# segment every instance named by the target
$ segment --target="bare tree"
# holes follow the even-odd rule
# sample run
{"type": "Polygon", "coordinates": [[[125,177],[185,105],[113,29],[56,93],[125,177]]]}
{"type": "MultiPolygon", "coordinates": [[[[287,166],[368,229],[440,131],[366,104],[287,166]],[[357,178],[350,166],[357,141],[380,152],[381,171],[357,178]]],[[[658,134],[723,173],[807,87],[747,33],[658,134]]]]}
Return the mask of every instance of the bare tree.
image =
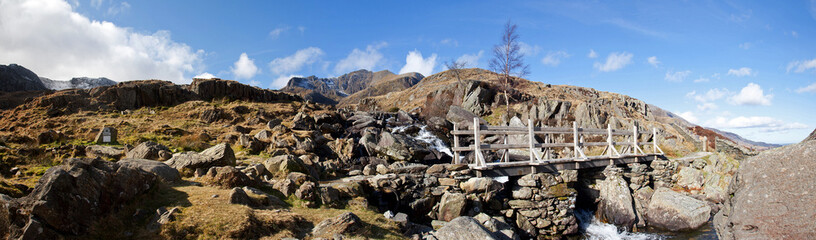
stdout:
{"type": "Polygon", "coordinates": [[[452,71],[456,77],[458,82],[461,83],[461,72],[465,67],[468,63],[467,61],[463,60],[455,60],[451,59],[453,60],[447,61],[444,63],[447,69],[452,71]]]}
{"type": "Polygon", "coordinates": [[[510,87],[509,82],[512,77],[522,77],[529,74],[529,66],[523,62],[524,55],[521,51],[518,32],[516,32],[518,26],[509,20],[505,25],[500,44],[494,46],[493,53],[493,57],[489,63],[490,70],[499,74],[500,80],[503,80],[503,84],[506,107],[506,114],[508,118],[510,114],[509,103],[509,96],[506,90],[510,87]]]}

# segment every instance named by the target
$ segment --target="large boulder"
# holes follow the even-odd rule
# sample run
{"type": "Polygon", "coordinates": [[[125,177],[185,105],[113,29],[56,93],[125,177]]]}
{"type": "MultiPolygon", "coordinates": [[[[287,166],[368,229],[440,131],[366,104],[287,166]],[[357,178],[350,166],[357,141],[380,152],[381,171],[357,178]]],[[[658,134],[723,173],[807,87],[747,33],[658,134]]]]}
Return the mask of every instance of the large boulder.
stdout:
{"type": "Polygon", "coordinates": [[[462,216],[465,211],[466,206],[467,202],[466,195],[461,193],[457,193],[445,192],[441,199],[439,203],[439,208],[438,219],[444,221],[450,221],[457,217],[462,216]]]}
{"type": "Polygon", "coordinates": [[[169,148],[163,145],[150,141],[146,141],[138,145],[127,153],[126,156],[128,158],[142,159],[159,160],[163,161],[169,159],[170,152],[169,148]]]}
{"type": "Polygon", "coordinates": [[[376,152],[380,154],[381,156],[389,158],[395,161],[408,161],[412,160],[423,159],[426,155],[430,154],[430,151],[416,140],[407,136],[400,134],[392,134],[386,131],[380,132],[379,140],[375,148],[376,152]]]}
{"type": "Polygon", "coordinates": [[[119,209],[126,203],[145,193],[158,183],[157,176],[140,169],[117,163],[96,159],[65,159],[61,165],[50,168],[39,180],[32,193],[22,200],[26,210],[30,215],[27,226],[21,233],[28,237],[39,238],[40,234],[50,234],[57,233],[74,236],[80,236],[86,234],[95,221],[119,209]]]}
{"type": "Polygon", "coordinates": [[[501,239],[474,219],[474,218],[466,216],[461,216],[450,221],[434,233],[435,237],[440,240],[462,240],[501,239]]]}
{"type": "Polygon", "coordinates": [[[606,179],[596,183],[600,193],[600,200],[598,208],[598,214],[601,220],[619,226],[624,226],[628,228],[632,227],[637,219],[635,211],[633,207],[633,201],[629,186],[625,180],[613,169],[607,168],[604,172],[606,179]]]}
{"type": "Polygon", "coordinates": [[[176,182],[180,180],[180,175],[177,169],[171,167],[161,162],[152,160],[131,158],[127,158],[117,162],[121,165],[140,169],[153,174],[157,176],[162,180],[168,183],[176,182]]]}
{"type": "Polygon", "coordinates": [[[309,171],[307,166],[301,159],[296,157],[293,155],[279,155],[266,160],[263,164],[269,173],[285,176],[293,172],[297,172],[309,174],[309,171]]]}
{"type": "Polygon", "coordinates": [[[169,160],[164,163],[179,170],[185,169],[194,170],[200,168],[209,169],[210,167],[221,166],[232,166],[236,165],[234,152],[229,145],[225,143],[222,143],[204,150],[200,153],[192,152],[185,152],[172,155],[174,156],[169,160]]]}
{"type": "Polygon", "coordinates": [[[210,168],[202,180],[206,184],[212,186],[216,186],[226,188],[242,187],[245,186],[254,185],[255,182],[244,173],[231,166],[226,166],[222,167],[214,167],[210,168]]]}
{"type": "Polygon", "coordinates": [[[326,219],[322,221],[315,226],[312,231],[312,235],[316,237],[332,237],[336,234],[353,234],[359,230],[363,228],[364,224],[362,220],[357,216],[351,212],[346,212],[333,218],[326,219]]]}
{"type": "Polygon", "coordinates": [[[710,216],[711,209],[707,203],[674,191],[668,188],[661,187],[655,191],[649,203],[646,216],[648,225],[672,231],[682,231],[695,229],[707,223],[710,216]]]}
{"type": "Polygon", "coordinates": [[[715,226],[720,239],[809,239],[816,235],[816,201],[816,170],[816,141],[807,140],[800,143],[765,151],[756,156],[747,159],[742,162],[729,191],[733,196],[725,202],[722,210],[715,217],[715,226]]]}

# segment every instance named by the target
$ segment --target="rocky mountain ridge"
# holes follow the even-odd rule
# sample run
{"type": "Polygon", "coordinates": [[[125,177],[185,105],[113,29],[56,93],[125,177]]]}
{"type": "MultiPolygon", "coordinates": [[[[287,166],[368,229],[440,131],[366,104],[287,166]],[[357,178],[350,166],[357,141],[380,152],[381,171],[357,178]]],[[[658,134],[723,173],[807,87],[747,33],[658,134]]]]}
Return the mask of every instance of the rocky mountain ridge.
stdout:
{"type": "MultiPolygon", "coordinates": [[[[421,80],[423,76],[417,73],[410,73],[397,75],[387,70],[373,72],[363,69],[332,78],[319,78],[315,76],[305,77],[297,77],[291,78],[287,84],[281,91],[296,93],[304,97],[305,99],[324,104],[333,105],[337,104],[343,99],[358,92],[368,88],[379,83],[395,79],[407,79],[397,86],[411,85],[421,80]]],[[[378,90],[371,92],[367,92],[367,96],[371,94],[377,94],[378,90]]]]}
{"type": "Polygon", "coordinates": [[[40,81],[43,83],[46,88],[53,90],[78,89],[89,89],[97,87],[105,86],[109,86],[117,84],[117,82],[104,77],[97,78],[81,77],[76,77],[66,81],[57,80],[53,80],[48,78],[43,77],[39,77],[40,81]]]}
{"type": "Polygon", "coordinates": [[[0,65],[0,91],[5,92],[28,91],[39,91],[48,90],[35,73],[22,66],[15,64],[8,65],[0,65]]]}

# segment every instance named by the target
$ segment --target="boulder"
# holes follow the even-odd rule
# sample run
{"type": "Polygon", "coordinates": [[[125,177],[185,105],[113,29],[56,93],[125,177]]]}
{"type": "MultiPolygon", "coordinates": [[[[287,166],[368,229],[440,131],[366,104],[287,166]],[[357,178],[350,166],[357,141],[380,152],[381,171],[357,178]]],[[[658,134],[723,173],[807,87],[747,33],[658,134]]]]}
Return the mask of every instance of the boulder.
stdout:
{"type": "Polygon", "coordinates": [[[606,180],[598,181],[597,186],[600,193],[600,201],[598,207],[598,214],[601,220],[619,226],[623,226],[630,228],[633,226],[636,220],[636,215],[633,206],[633,199],[628,185],[624,179],[619,175],[615,174],[606,174],[606,180]]]}
{"type": "Polygon", "coordinates": [[[174,154],[172,158],[164,163],[179,170],[185,169],[192,170],[199,168],[209,169],[210,167],[223,166],[233,166],[236,164],[235,160],[235,156],[233,151],[227,143],[222,143],[204,150],[200,153],[192,152],[187,152],[174,154]]]}
{"type": "Polygon", "coordinates": [[[487,122],[479,118],[480,117],[479,116],[470,111],[458,106],[450,106],[450,107],[447,113],[446,118],[449,122],[454,123],[458,125],[460,129],[464,129],[464,126],[473,126],[473,118],[478,118],[481,124],[486,124],[487,122]]]}
{"type": "Polygon", "coordinates": [[[667,188],[658,188],[653,194],[649,203],[646,216],[648,225],[672,231],[682,231],[695,229],[707,223],[710,216],[711,209],[706,202],[690,197],[667,188]]]}
{"type": "Polygon", "coordinates": [[[457,217],[461,216],[465,211],[466,206],[467,202],[466,195],[461,193],[457,193],[445,192],[441,199],[439,203],[439,210],[438,219],[444,221],[450,221],[457,217]]]}
{"type": "Polygon", "coordinates": [[[85,235],[95,221],[119,209],[125,204],[143,194],[156,185],[158,180],[156,176],[140,169],[112,162],[96,159],[65,159],[61,165],[50,168],[39,180],[32,193],[25,198],[23,205],[28,207],[24,212],[30,213],[29,222],[23,234],[32,238],[53,238],[47,235],[51,229],[57,232],[77,236],[85,235]],[[41,229],[50,230],[45,232],[41,229]]]}
{"type": "Polygon", "coordinates": [[[300,158],[298,158],[293,155],[281,155],[270,158],[263,163],[267,170],[268,171],[273,174],[286,175],[293,172],[297,172],[309,174],[307,167],[300,158]]]}
{"type": "Polygon", "coordinates": [[[292,180],[288,179],[285,179],[278,181],[273,184],[273,188],[279,191],[285,196],[287,197],[294,193],[297,189],[297,185],[292,180]]]}
{"type": "Polygon", "coordinates": [[[54,130],[49,130],[41,132],[37,137],[37,140],[39,144],[47,144],[58,141],[63,137],[63,134],[58,132],[54,130]]]}
{"type": "Polygon", "coordinates": [[[262,141],[266,141],[271,139],[273,135],[272,132],[271,132],[267,130],[262,130],[260,131],[254,135],[254,138],[262,141]]]}
{"type": "Polygon", "coordinates": [[[364,227],[364,222],[357,216],[351,212],[346,212],[333,218],[330,218],[322,221],[315,226],[312,231],[312,236],[319,237],[334,237],[335,234],[345,235],[346,234],[353,234],[364,227]]]}
{"type": "Polygon", "coordinates": [[[169,159],[162,159],[163,156],[167,156],[164,154],[162,154],[163,151],[170,152],[169,148],[163,145],[151,141],[147,141],[141,143],[127,153],[126,156],[128,158],[143,159],[155,160],[159,160],[164,161],[169,159]]]}
{"type": "Polygon", "coordinates": [[[180,174],[177,169],[171,167],[161,162],[152,160],[131,158],[127,158],[117,162],[121,165],[140,169],[153,174],[159,177],[159,178],[167,183],[172,183],[181,180],[180,174]]]}
{"type": "Polygon", "coordinates": [[[85,150],[86,156],[93,158],[101,158],[111,160],[118,160],[125,156],[124,148],[118,147],[106,146],[96,145],[86,146],[85,150]]]}
{"type": "Polygon", "coordinates": [[[437,239],[444,240],[461,240],[502,239],[495,235],[489,230],[483,226],[477,221],[474,218],[466,216],[462,216],[451,220],[433,234],[437,239]]]}
{"type": "Polygon", "coordinates": [[[431,154],[429,150],[414,139],[401,134],[392,134],[386,131],[382,131],[379,136],[379,140],[374,148],[377,153],[384,157],[389,158],[395,161],[406,161],[419,159],[423,159],[426,155],[431,154]]]}
{"type": "Polygon", "coordinates": [[[313,201],[317,200],[317,187],[315,183],[311,182],[307,182],[303,184],[296,190],[295,195],[297,197],[300,199],[308,201],[313,201]]]}
{"type": "Polygon", "coordinates": [[[683,167],[676,176],[678,176],[677,181],[677,185],[684,188],[692,190],[700,190],[702,187],[704,179],[703,172],[699,170],[692,167],[683,167]]]}
{"type": "Polygon", "coordinates": [[[314,125],[314,119],[306,113],[300,112],[293,118],[291,129],[298,130],[313,130],[315,126],[314,125]]]}
{"type": "Polygon", "coordinates": [[[247,205],[245,206],[255,207],[256,205],[255,201],[249,197],[245,191],[241,188],[237,187],[234,187],[231,191],[229,195],[229,203],[232,204],[247,205]]]}
{"type": "Polygon", "coordinates": [[[213,167],[209,169],[209,170],[202,180],[206,184],[212,186],[216,186],[224,188],[228,188],[241,187],[255,184],[254,181],[245,174],[231,166],[225,166],[223,167],[213,167]]]}
{"type": "Polygon", "coordinates": [[[271,119],[273,120],[268,121],[267,126],[270,129],[272,129],[278,126],[282,123],[282,120],[280,119],[271,119]]]}
{"type": "Polygon", "coordinates": [[[715,226],[720,239],[809,239],[816,235],[816,201],[816,162],[814,158],[816,154],[816,141],[808,140],[799,143],[764,151],[758,155],[742,161],[728,192],[732,197],[724,203],[722,210],[715,217],[715,226]]]}
{"type": "Polygon", "coordinates": [[[330,142],[326,144],[332,151],[337,158],[343,161],[347,161],[351,160],[354,156],[355,150],[355,143],[353,138],[341,138],[330,142]]]}
{"type": "Polygon", "coordinates": [[[212,123],[223,119],[227,119],[230,117],[228,113],[224,110],[220,108],[214,107],[213,108],[207,109],[202,112],[199,116],[200,120],[206,123],[212,123]]]}
{"type": "Polygon", "coordinates": [[[498,182],[491,178],[483,177],[478,177],[474,178],[471,178],[464,182],[459,185],[463,190],[469,194],[472,193],[481,193],[499,191],[503,188],[502,184],[498,182]]]}
{"type": "Polygon", "coordinates": [[[322,204],[329,207],[338,207],[340,204],[340,192],[336,189],[330,186],[325,186],[327,187],[319,187],[318,192],[318,194],[322,204]]]}

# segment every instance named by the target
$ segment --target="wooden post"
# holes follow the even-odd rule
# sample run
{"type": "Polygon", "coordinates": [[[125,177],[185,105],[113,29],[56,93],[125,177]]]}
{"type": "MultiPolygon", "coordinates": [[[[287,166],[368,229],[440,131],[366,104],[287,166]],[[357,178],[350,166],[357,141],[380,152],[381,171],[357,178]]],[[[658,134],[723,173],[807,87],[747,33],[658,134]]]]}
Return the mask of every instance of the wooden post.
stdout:
{"type": "Polygon", "coordinates": [[[577,159],[579,158],[579,153],[578,155],[579,150],[578,145],[578,138],[577,123],[575,122],[573,122],[573,132],[574,154],[574,158],[577,159]]]}
{"type": "Polygon", "coordinates": [[[652,144],[653,142],[653,151],[656,155],[658,152],[657,141],[656,128],[653,127],[652,144]]]}
{"type": "Polygon", "coordinates": [[[531,163],[534,163],[535,161],[534,150],[534,140],[533,129],[532,120],[528,118],[528,126],[529,146],[529,159],[531,163]]]}
{"type": "Polygon", "coordinates": [[[484,160],[481,156],[480,145],[480,134],[479,136],[480,127],[479,123],[478,118],[474,117],[473,121],[474,131],[474,158],[476,158],[477,164],[479,166],[484,166],[484,160]]]}
{"type": "Polygon", "coordinates": [[[637,130],[638,130],[636,123],[636,122],[633,121],[633,125],[632,146],[633,154],[637,155],[639,147],[638,146],[638,134],[637,130]]]}
{"type": "Polygon", "coordinates": [[[608,136],[607,137],[608,148],[609,148],[607,152],[608,152],[608,156],[610,156],[611,157],[613,153],[612,152],[614,148],[612,133],[611,124],[608,124],[607,131],[608,136]]]}
{"type": "MultiPolygon", "coordinates": [[[[456,123],[453,123],[453,127],[454,135],[453,133],[454,141],[454,149],[458,148],[459,146],[459,138],[457,134],[455,132],[458,130],[457,125],[456,123]]],[[[460,159],[459,152],[457,151],[453,151],[454,155],[454,163],[456,164],[460,164],[460,159]]]]}

